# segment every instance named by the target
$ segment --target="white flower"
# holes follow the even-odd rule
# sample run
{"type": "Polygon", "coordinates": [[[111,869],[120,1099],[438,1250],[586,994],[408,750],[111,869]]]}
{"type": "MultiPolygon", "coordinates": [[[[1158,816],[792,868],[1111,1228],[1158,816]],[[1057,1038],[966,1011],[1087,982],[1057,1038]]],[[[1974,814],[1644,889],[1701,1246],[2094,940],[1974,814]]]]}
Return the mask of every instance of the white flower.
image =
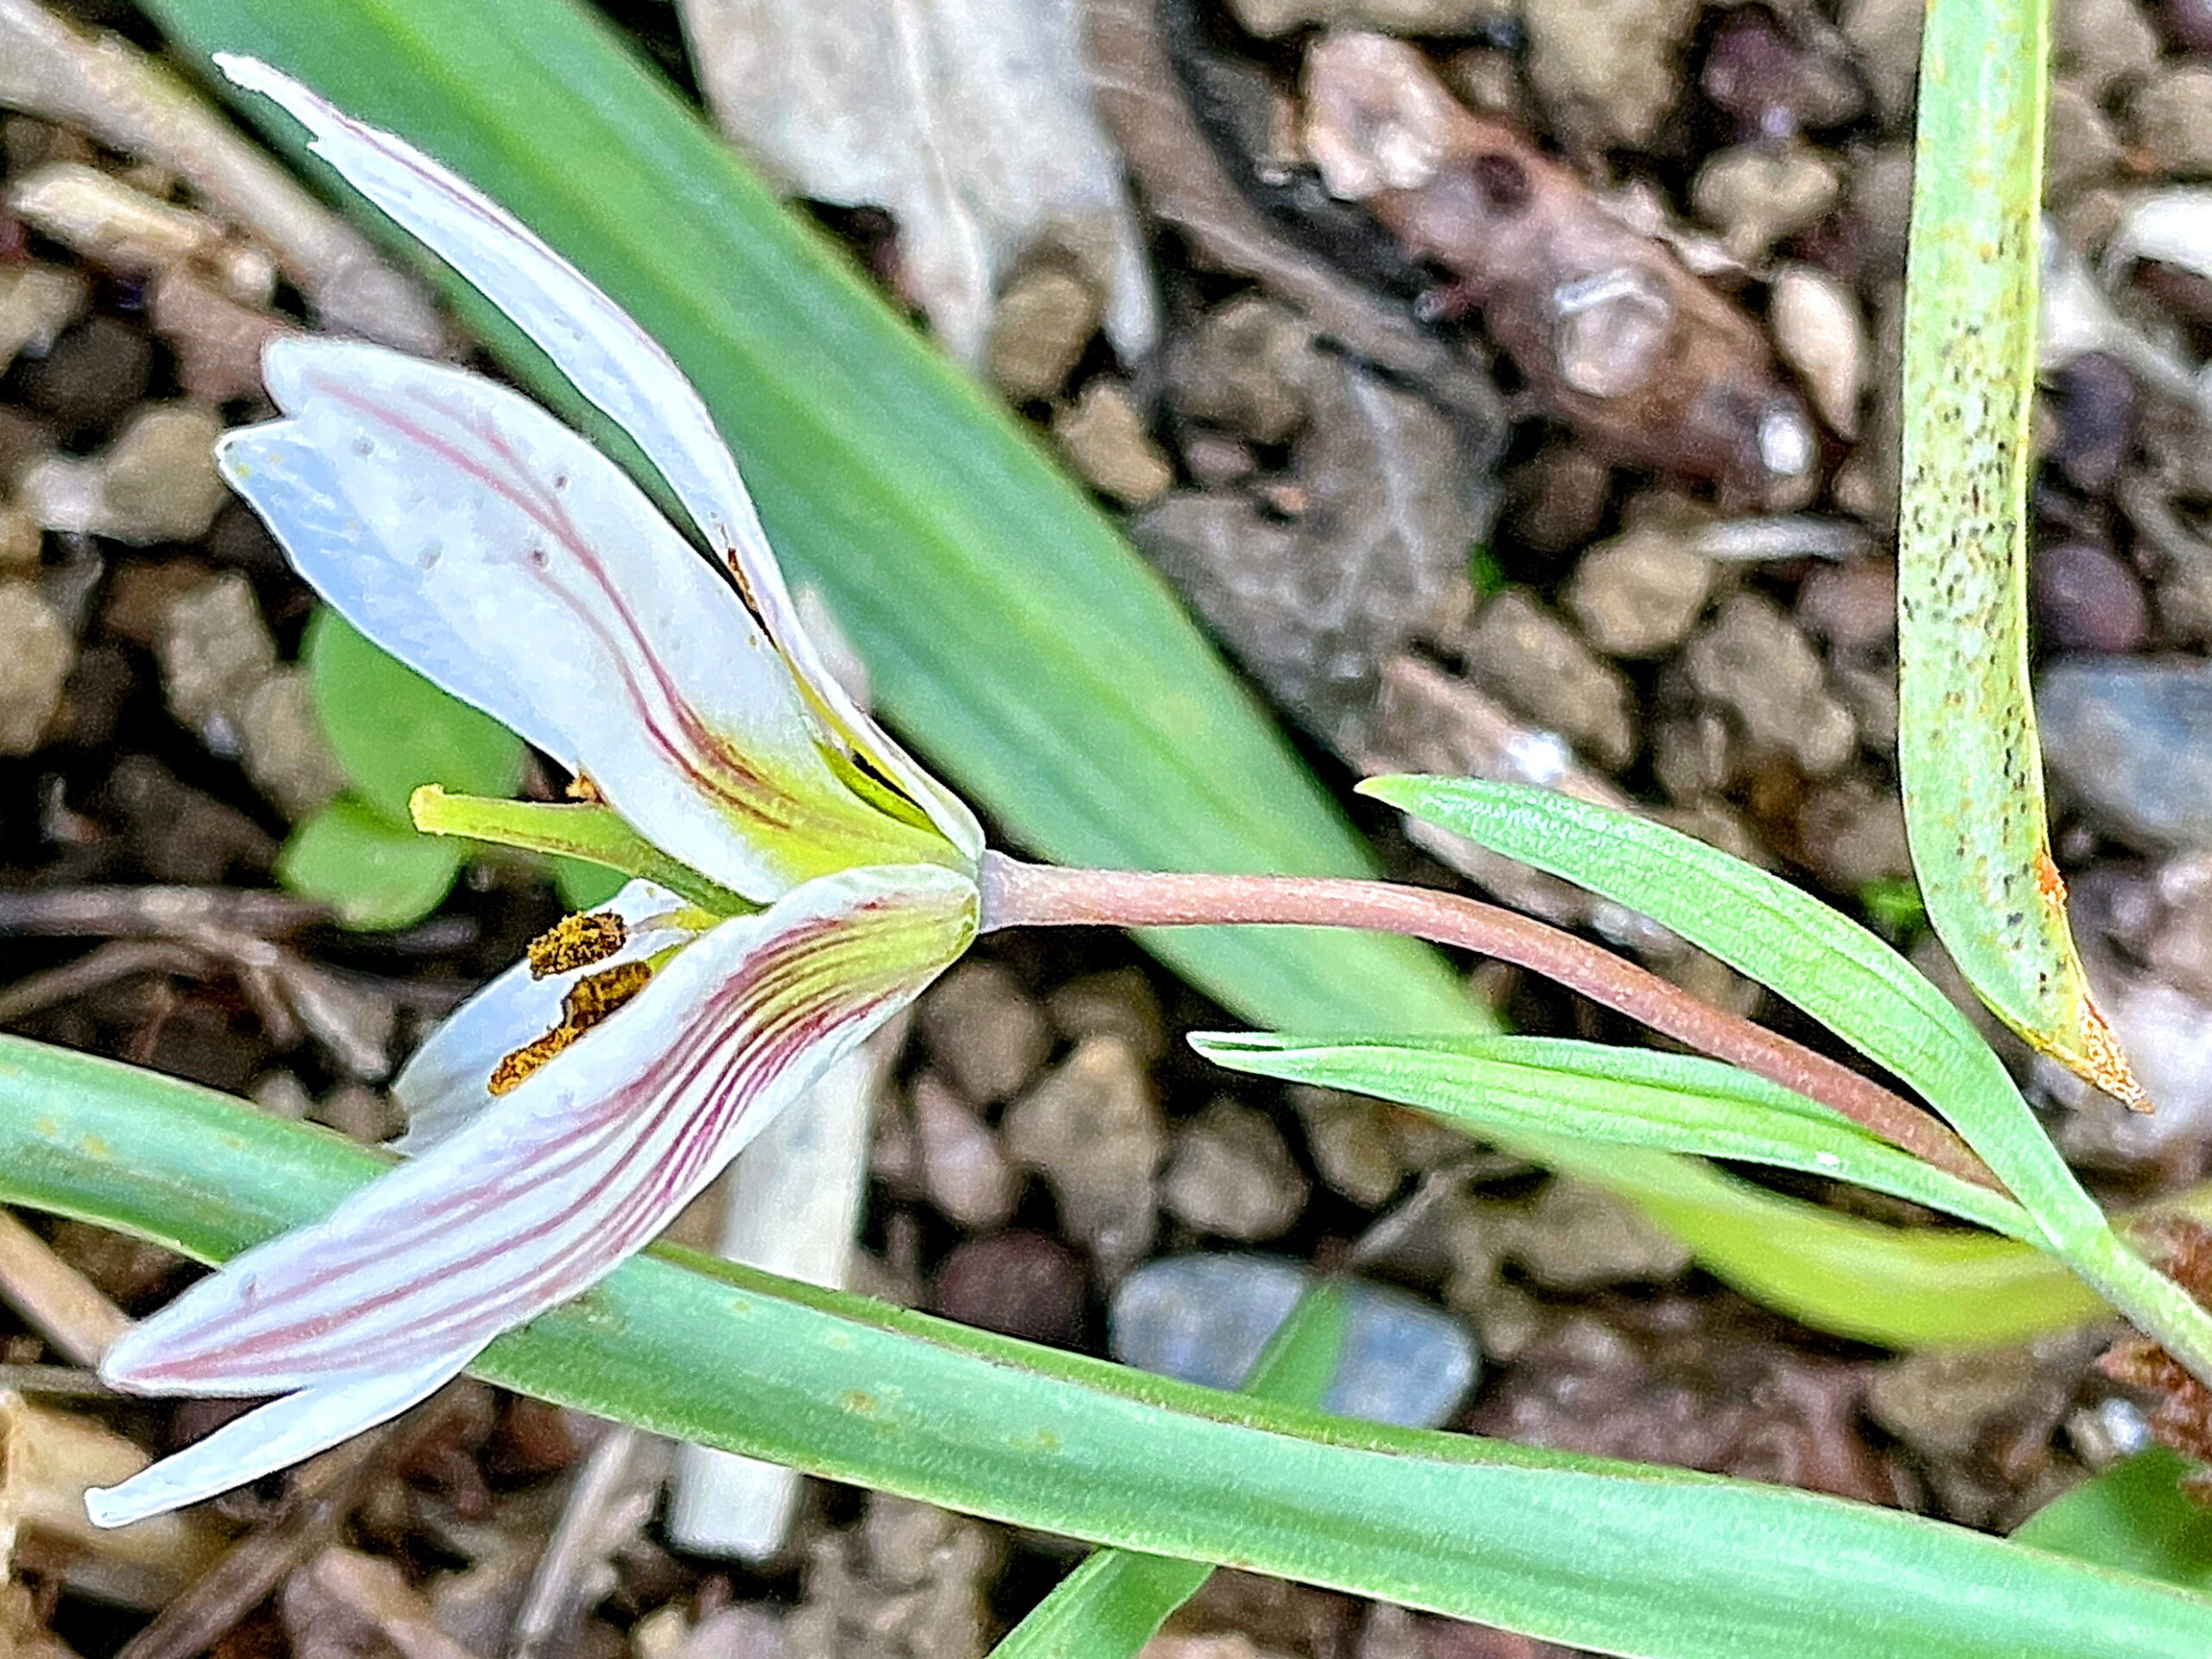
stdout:
{"type": "Polygon", "coordinates": [[[832,681],[804,632],[731,456],[696,391],[639,326],[519,223],[443,168],[255,60],[218,57],[226,74],[279,103],[310,130],[315,151],[516,321],[577,388],[639,443],[723,568],[702,555],[615,464],[529,400],[480,376],[362,344],[299,339],[270,348],[264,378],[285,418],[226,435],[218,452],[225,474],[268,523],[302,577],[366,636],[576,771],[637,833],[705,881],[766,908],[727,915],[640,880],[597,917],[569,924],[461,1010],[415,1057],[395,1086],[413,1119],[406,1161],[317,1223],[251,1249],[124,1338],[102,1369],[128,1392],[280,1397],[87,1503],[97,1522],[117,1525],[194,1502],[304,1458],[404,1411],[459,1373],[493,1338],[584,1291],[651,1238],[817,1074],[913,997],[964,950],[977,929],[982,833],[968,809],[899,749],[832,681]]]}

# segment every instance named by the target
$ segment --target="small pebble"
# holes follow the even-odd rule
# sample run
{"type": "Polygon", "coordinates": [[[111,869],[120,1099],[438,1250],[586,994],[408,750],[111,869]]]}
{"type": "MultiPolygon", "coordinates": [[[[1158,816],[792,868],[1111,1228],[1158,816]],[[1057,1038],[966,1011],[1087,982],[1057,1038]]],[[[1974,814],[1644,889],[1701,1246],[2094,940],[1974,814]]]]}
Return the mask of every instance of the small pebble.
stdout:
{"type": "Polygon", "coordinates": [[[1843,178],[1834,164],[1819,154],[1799,146],[1779,151],[1764,147],[1745,146],[1716,153],[1702,165],[1691,187],[1691,205],[1700,218],[1720,229],[1732,255],[1748,263],[1764,258],[1777,243],[1813,225],[1827,214],[1840,199],[1843,178]]]}
{"type": "Polygon", "coordinates": [[[2069,0],[2052,9],[2053,66],[2058,78],[2074,81],[2090,99],[2101,101],[2120,83],[2139,80],[2151,73],[2159,59],[2159,44],[2155,31],[2137,0],[2069,0]]]}
{"type": "Polygon", "coordinates": [[[11,269],[0,265],[0,372],[4,372],[20,353],[43,357],[80,315],[90,296],[90,284],[80,270],[41,264],[28,264],[11,269]]]}
{"type": "Polygon", "coordinates": [[[1531,1207],[1511,1216],[1504,1235],[1504,1249],[1541,1287],[1560,1292],[1588,1291],[1621,1283],[1663,1283],[1676,1278],[1691,1265],[1688,1246],[1649,1222],[1626,1203],[1602,1189],[1563,1177],[1549,1182],[1531,1207]]]}
{"type": "Polygon", "coordinates": [[[1839,435],[1847,440],[1858,435],[1859,403],[1864,391],[1866,370],[1866,343],[1863,320],[1854,298],[1836,279],[1810,264],[1787,264],[1777,276],[1770,289],[1769,320],[1779,357],[1801,378],[1823,421],[1839,435]]]}
{"type": "Polygon", "coordinates": [[[1853,77],[1840,66],[1789,36],[1769,14],[1748,8],[1731,13],[1713,38],[1700,78],[1700,86],[1712,103],[1761,137],[1783,139],[1806,129],[1835,125],[1860,113],[1865,99],[1853,77]]]}
{"type": "MultiPolygon", "coordinates": [[[[261,616],[250,581],[238,573],[225,573],[177,594],[164,609],[152,649],[161,667],[169,709],[180,722],[206,736],[213,722],[232,718],[253,689],[276,670],[276,646],[261,616]]],[[[234,727],[226,752],[235,753],[234,727]]]]}
{"type": "Polygon", "coordinates": [[[1701,613],[1714,582],[1715,567],[1682,537],[1655,524],[1628,531],[1592,549],[1579,562],[1562,597],[1590,643],[1609,657],[1633,658],[1658,655],[1681,644],[1701,613]]]}
{"type": "Polygon", "coordinates": [[[2100,352],[2081,354],[2050,376],[2054,394],[2050,402],[2058,418],[2058,433],[2051,457],[2067,480],[2085,493],[2097,494],[2109,489],[2133,448],[2139,396],[2134,377],[2113,358],[2100,352]]]}
{"type": "Polygon", "coordinates": [[[1166,1050],[1167,1034],[1160,1004],[1142,969],[1127,967],[1084,976],[1058,986],[1048,995],[1046,1006],[1053,1023],[1065,1036],[1076,1042],[1096,1035],[1115,1036],[1131,1047],[1147,1065],[1155,1063],[1166,1050]]]}
{"type": "Polygon", "coordinates": [[[1073,405],[1057,411],[1053,420],[1053,434],[1077,471],[1103,493],[1126,506],[1141,506],[1164,493],[1174,481],[1173,469],[1148,432],[1143,417],[1125,386],[1103,377],[1087,383],[1073,405]]]}
{"type": "Polygon", "coordinates": [[[303,820],[334,799],[346,785],[346,778],[330,746],[315,707],[306,670],[282,666],[257,682],[233,710],[241,765],[251,782],[291,821],[303,820]]]}
{"type": "Polygon", "coordinates": [[[2016,1346],[1978,1349],[1932,1349],[1910,1354],[1878,1368],[1867,1391],[1866,1408],[1875,1421],[1926,1457],[1960,1459],[1972,1453],[1985,1427],[2022,1401],[2041,1381],[2041,1367],[2033,1349],[2016,1346]]]}
{"type": "Polygon", "coordinates": [[[262,390],[260,360],[269,343],[293,331],[283,320],[262,310],[242,305],[185,270],[165,271],[156,282],[149,316],[154,329],[172,345],[177,355],[179,381],[188,397],[211,405],[257,397],[262,390]]]}
{"type": "Polygon", "coordinates": [[[1639,146],[1649,139],[1682,92],[1683,73],[1680,59],[1701,10],[1699,0],[1522,0],[1523,20],[1529,39],[1528,73],[1542,105],[1571,136],[1599,146],[1639,146]]]}
{"type": "Polygon", "coordinates": [[[987,369],[992,381],[1016,403],[1056,396],[1103,321],[1102,301],[1094,289],[1065,269],[1050,264],[1019,273],[1000,296],[987,349],[987,369]]]}
{"type": "Polygon", "coordinates": [[[219,415],[204,406],[181,403],[149,406],[134,414],[104,458],[101,486],[101,520],[92,531],[133,544],[194,541],[204,535],[227,494],[213,461],[213,445],[225,429],[219,415]]]}
{"type": "Polygon", "coordinates": [[[1893,788],[1877,789],[1863,777],[1849,776],[1809,791],[1797,810],[1796,824],[1802,859],[1832,891],[1853,894],[1878,880],[1910,875],[1911,868],[1902,804],[1893,788]]]}
{"type": "Polygon", "coordinates": [[[1033,1342],[1068,1344],[1079,1338],[1086,1300],[1086,1278],[1081,1260],[1054,1240],[1036,1231],[1015,1230],[965,1241],[950,1254],[937,1276],[932,1306],[945,1318],[1033,1342]]]}
{"type": "Polygon", "coordinates": [[[934,988],[922,1001],[918,1020],[931,1057],[967,1100],[979,1106],[992,1104],[1015,1095],[1035,1076],[1052,1050],[1052,1036],[1043,1013],[1007,969],[994,963],[976,961],[965,963],[934,988]]]}
{"type": "Polygon", "coordinates": [[[2040,676],[2036,699],[2045,762],[2051,772],[2105,826],[2128,841],[2152,849],[2212,849],[2212,666],[2197,660],[2083,657],[2054,663],[2040,676]]]}
{"type": "Polygon", "coordinates": [[[952,1089],[934,1075],[925,1073],[915,1082],[911,1096],[920,1158],[923,1188],[933,1204],[950,1218],[973,1231],[988,1231],[1002,1225],[1012,1216],[1021,1182],[1001,1154],[988,1128],[952,1089]]]}
{"type": "Polygon", "coordinates": [[[1286,308],[1256,296],[1244,296],[1208,312],[1188,334],[1169,349],[1168,390],[1174,405],[1186,416],[1262,444],[1287,441],[1306,416],[1303,387],[1314,349],[1311,328],[1286,308]]]}
{"type": "Polygon", "coordinates": [[[1182,1128],[1161,1183],[1161,1201],[1169,1212],[1194,1230],[1244,1242],[1273,1238],[1288,1228],[1303,1211],[1310,1189],[1268,1114],[1226,1098],[1217,1101],[1182,1128]]]}
{"type": "Polygon", "coordinates": [[[1764,596],[1740,592],[1726,601],[1718,618],[1691,641],[1681,659],[1690,681],[1706,698],[1731,714],[1754,749],[1788,755],[1809,776],[1823,778],[1847,765],[1857,745],[1856,726],[1850,711],[1827,690],[1822,661],[1789,617],[1764,596]]]}
{"type": "Polygon", "coordinates": [[[2148,154],[2162,174],[2177,178],[2212,177],[2212,66],[2185,62],[2162,68],[2136,92],[2128,107],[2135,140],[2148,154]]]}
{"type": "Polygon", "coordinates": [[[1839,26],[1872,93],[1885,126],[1909,128],[1918,73],[1924,0],[1844,0],[1839,14],[1839,26]]]}
{"type": "Polygon", "coordinates": [[[1615,769],[1630,760],[1637,748],[1629,685],[1619,671],[1596,656],[1567,626],[1523,591],[1514,589],[1500,594],[1484,607],[1464,642],[1470,678],[1491,690],[1529,719],[1566,737],[1602,766],[1615,769]]]}
{"type": "Polygon", "coordinates": [[[13,182],[8,192],[8,206],[25,224],[100,265],[124,271],[143,272],[176,264],[212,249],[222,236],[219,226],[203,216],[149,197],[113,175],[84,163],[52,162],[13,182]]]}
{"type": "Polygon", "coordinates": [[[31,753],[60,707],[64,688],[77,656],[77,641],[61,618],[35,586],[21,582],[0,582],[0,754],[15,755],[31,753]]]}
{"type": "Polygon", "coordinates": [[[142,401],[152,367],[152,344],[143,332],[115,318],[97,315],[63,334],[49,352],[28,364],[22,377],[23,404],[75,430],[109,425],[142,401]]]}
{"type": "MultiPolygon", "coordinates": [[[[1267,1343],[1314,1281],[1306,1268],[1279,1258],[1246,1255],[1186,1255],[1151,1261],[1128,1276],[1115,1294],[1109,1311],[1109,1350],[1122,1363],[1208,1387],[1230,1390],[1240,1387],[1267,1343]]],[[[1479,1363],[1474,1344],[1458,1320],[1402,1292],[1355,1281],[1349,1282],[1349,1320],[1338,1366],[1324,1400],[1324,1408],[1337,1414],[1412,1427],[1433,1427],[1449,1419],[1473,1386],[1479,1363]]]]}
{"type": "Polygon", "coordinates": [[[37,567],[41,562],[44,532],[35,516],[22,505],[0,497],[0,574],[26,572],[37,567]]]}
{"type": "Polygon", "coordinates": [[[2080,192],[2112,179],[2125,158],[2125,148],[2103,110],[2073,83],[2062,80],[2050,86],[2045,137],[2045,175],[2047,200],[2063,201],[2080,192]]]}
{"type": "Polygon", "coordinates": [[[1166,1150],[1166,1135],[1145,1064],[1125,1041],[1103,1034],[1084,1040],[1066,1060],[1007,1109],[1001,1142],[1014,1161],[1042,1173],[1053,1191],[1064,1230],[1089,1249],[1110,1278],[1141,1258],[1153,1242],[1157,1226],[1155,1178],[1166,1150]]]}
{"type": "Polygon", "coordinates": [[[2212,0],[2164,0],[2158,10],[2171,41],[2183,51],[2194,53],[2212,52],[2212,0]]]}
{"type": "Polygon", "coordinates": [[[2036,613],[2047,643],[2059,650],[2125,653],[2139,650],[2149,638],[2149,607],[2142,585],[2132,569],[2108,548],[2087,541],[2065,541],[2034,550],[2029,572],[2036,613]]]}
{"type": "Polygon", "coordinates": [[[1403,1184],[1407,1173],[1381,1103],[1331,1090],[1295,1084],[1288,1094],[1304,1127],[1308,1151],[1321,1178],[1329,1186],[1366,1208],[1377,1209],[1389,1201],[1403,1184]]]}

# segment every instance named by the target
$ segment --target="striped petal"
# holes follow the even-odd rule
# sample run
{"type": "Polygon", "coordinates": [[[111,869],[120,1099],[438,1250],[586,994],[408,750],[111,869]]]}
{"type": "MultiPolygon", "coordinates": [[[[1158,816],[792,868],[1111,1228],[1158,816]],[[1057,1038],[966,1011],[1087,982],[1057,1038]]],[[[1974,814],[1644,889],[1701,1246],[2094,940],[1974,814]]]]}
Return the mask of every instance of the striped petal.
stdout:
{"type": "MultiPolygon", "coordinates": [[[[327,1218],[250,1250],[125,1336],[107,1355],[102,1375],[125,1391],[248,1396],[307,1390],[324,1396],[334,1440],[405,1408],[398,1379],[450,1376],[500,1333],[583,1292],[655,1234],[812,1079],[915,995],[964,949],[975,931],[977,891],[965,878],[938,868],[853,870],[806,884],[761,914],[725,921],[659,969],[645,991],[571,1050],[437,1145],[353,1196],[327,1218]]],[[[248,1435],[204,1458],[186,1484],[196,1491],[252,1479],[292,1460],[293,1439],[266,1452],[248,1435]]],[[[109,1512],[145,1515],[166,1463],[111,1491],[109,1512]]]]}
{"type": "Polygon", "coordinates": [[[599,289],[512,216],[442,166],[397,138],[350,118],[299,83],[258,60],[218,53],[213,60],[235,84],[267,95],[308,130],[312,149],[365,196],[475,286],[539,346],[580,392],[628,432],[675,492],[710,547],[729,564],[772,639],[797,670],[823,740],[853,766],[855,787],[875,788],[918,810],[972,862],[982,851],[982,832],[968,809],[880,729],[830,677],[804,632],[734,460],[698,393],[661,346],[599,289]]]}
{"type": "Polygon", "coordinates": [[[935,830],[903,822],[859,796],[821,749],[801,686],[725,579],[693,550],[616,465],[529,400],[480,376],[363,344],[291,339],[272,346],[264,361],[269,390],[289,419],[229,434],[218,448],[222,468],[270,524],[301,574],[370,639],[590,778],[620,814],[665,851],[728,887],[764,899],[830,869],[957,857],[935,830]]]}
{"type": "Polygon", "coordinates": [[[626,944],[613,955],[582,969],[537,977],[526,960],[494,978],[445,1020],[416,1050],[391,1084],[391,1096],[406,1116],[409,1128],[391,1149],[417,1158],[474,1119],[495,1099],[486,1084],[500,1060],[561,1022],[563,1000],[580,974],[652,957],[690,943],[698,931],[682,925],[689,901],[646,880],[632,880],[595,912],[620,917],[629,933],[626,944]]]}

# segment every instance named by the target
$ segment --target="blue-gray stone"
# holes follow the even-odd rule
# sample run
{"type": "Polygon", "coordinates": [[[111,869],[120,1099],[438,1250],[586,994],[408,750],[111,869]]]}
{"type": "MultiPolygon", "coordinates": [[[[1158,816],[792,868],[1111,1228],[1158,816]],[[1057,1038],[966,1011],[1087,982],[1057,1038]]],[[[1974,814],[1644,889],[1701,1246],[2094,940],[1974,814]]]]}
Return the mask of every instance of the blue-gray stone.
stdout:
{"type": "MultiPolygon", "coordinates": [[[[1216,1389],[1236,1389],[1315,1277],[1289,1260],[1251,1255],[1193,1254],[1148,1262],[1122,1281],[1109,1307],[1109,1346],[1116,1358],[1139,1369],[1216,1389]]],[[[1429,1427],[1442,1424],[1467,1396],[1478,1376],[1479,1358],[1472,1337],[1458,1320],[1404,1292],[1354,1281],[1348,1284],[1349,1317],[1343,1351],[1323,1408],[1338,1414],[1404,1427],[1429,1427]]]]}
{"type": "Polygon", "coordinates": [[[2212,664],[2196,659],[2082,657],[2055,663],[2042,677],[2037,702],[2045,760],[2051,775],[2084,804],[2101,823],[2133,842],[2154,849],[2212,848],[2212,664]]]}

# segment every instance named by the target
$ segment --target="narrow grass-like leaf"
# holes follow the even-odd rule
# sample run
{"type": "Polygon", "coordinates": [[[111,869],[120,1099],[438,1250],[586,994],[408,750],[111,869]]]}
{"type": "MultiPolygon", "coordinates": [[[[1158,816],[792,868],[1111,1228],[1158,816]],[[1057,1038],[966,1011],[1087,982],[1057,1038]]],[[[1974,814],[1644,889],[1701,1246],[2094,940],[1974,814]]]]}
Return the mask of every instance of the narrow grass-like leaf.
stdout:
{"type": "Polygon", "coordinates": [[[296,828],[280,852],[275,872],[287,889],[330,906],[343,925],[359,930],[388,930],[407,926],[428,915],[443,899],[464,861],[461,847],[393,825],[383,814],[349,795],[334,800],[296,828]]]}
{"type": "Polygon", "coordinates": [[[2164,1447],[2154,1447],[2128,1458],[2044,1506],[2011,1534],[2015,1541],[2133,1574],[2160,1580],[2199,1593],[2212,1592],[2212,1513],[2181,1491],[2178,1482],[2201,1468],[2164,1447]]]}
{"type": "MultiPolygon", "coordinates": [[[[1171,1614],[1202,1588],[1214,1569],[1209,1565],[1113,1548],[1097,1551],[1071,1571],[992,1651],[991,1659],[1135,1659],[1171,1614]]],[[[1325,1282],[1306,1294],[1269,1341],[1239,1392],[1258,1399],[1311,1408],[1320,1404],[1337,1370],[1349,1318],[1349,1306],[1341,1291],[1325,1282]]]]}
{"type": "Polygon", "coordinates": [[[1931,923],[1981,1000],[2032,1045],[2132,1104],[2142,1098],[2116,1041],[2094,1007],[2069,925],[2063,887],[2050,853],[2038,743],[2030,697],[2026,589],[2026,499],[2034,377],[2048,0],[1933,0],[1924,34],[1905,315],[1902,498],[1898,562],[1900,654],[1899,766],[1912,856],[1931,923]]]}
{"type": "Polygon", "coordinates": [[[410,830],[408,798],[417,787],[429,784],[475,795],[511,796],[520,782],[525,753],[522,741],[488,716],[454,698],[367,640],[334,611],[323,607],[309,621],[302,650],[319,719],[355,794],[402,831],[410,830]]]}
{"type": "Polygon", "coordinates": [[[1826,1175],[1911,1200],[2033,1244],[2040,1236],[2018,1205],[1914,1158],[1804,1096],[1733,1067],[1696,1057],[1552,1039],[1491,1038],[1414,1043],[1317,1041],[1271,1033],[1198,1033],[1189,1039],[1199,1053],[1229,1069],[1364,1094],[1414,1108],[1474,1135],[1535,1130],[1608,1143],[1719,1157],[1826,1175]]]}
{"type": "Polygon", "coordinates": [[[1918,1090],[1967,1140],[2055,1241],[2105,1232],[2103,1214],[2079,1186],[1992,1051],[1937,988],[1876,936],[1778,877],[1665,826],[1549,791],[1464,779],[1401,777],[1368,780],[1362,791],[1644,913],[1789,1000],[1918,1090]]]}
{"type": "MultiPolygon", "coordinates": [[[[1395,1429],[1177,1383],[681,1253],[629,1262],[589,1296],[496,1343],[477,1368],[489,1380],[667,1433],[1003,1520],[1155,1554],[1236,1565],[1620,1654],[1678,1659],[1784,1652],[1802,1659],[2157,1659],[2212,1649],[2212,1601],[1955,1527],[1806,1493],[1447,1434],[1395,1429]]],[[[381,1167],[376,1157],[332,1135],[277,1122],[188,1084],[11,1039],[0,1045],[0,1200],[35,1205],[219,1258],[322,1212],[381,1167]]]]}

